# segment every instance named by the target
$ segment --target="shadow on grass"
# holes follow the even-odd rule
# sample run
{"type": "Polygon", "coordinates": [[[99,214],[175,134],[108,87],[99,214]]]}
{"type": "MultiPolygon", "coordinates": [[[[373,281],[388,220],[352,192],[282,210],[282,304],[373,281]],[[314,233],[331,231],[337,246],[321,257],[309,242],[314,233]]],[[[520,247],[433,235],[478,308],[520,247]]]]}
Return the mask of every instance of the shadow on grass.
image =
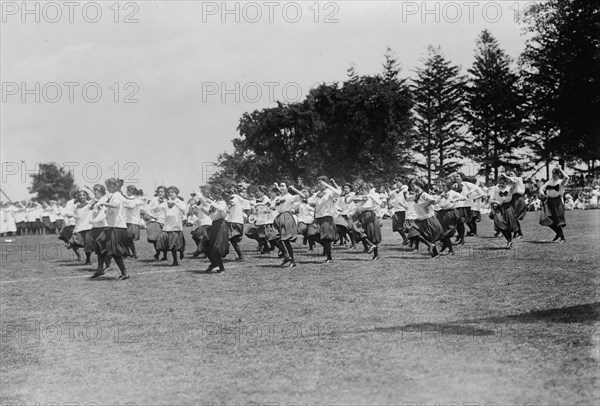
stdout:
{"type": "Polygon", "coordinates": [[[510,251],[508,250],[507,250],[506,246],[488,246],[486,247],[477,247],[473,248],[476,250],[491,251],[499,251],[497,250],[510,251]]]}
{"type": "Polygon", "coordinates": [[[432,332],[443,332],[444,334],[478,336],[486,336],[495,335],[494,331],[485,329],[477,328],[470,326],[464,326],[453,324],[443,324],[422,323],[418,324],[411,324],[402,326],[375,328],[374,332],[392,333],[399,332],[408,332],[413,333],[418,331],[419,333],[432,332]]]}
{"type": "Polygon", "coordinates": [[[105,276],[100,276],[96,278],[90,278],[86,279],[87,281],[92,282],[116,282],[117,280],[118,275],[103,275],[105,276]]]}
{"type": "Polygon", "coordinates": [[[226,274],[227,272],[220,273],[215,270],[186,270],[185,272],[197,275],[211,275],[216,276],[226,274]]]}
{"type": "Polygon", "coordinates": [[[368,330],[359,331],[359,333],[413,333],[417,332],[421,333],[432,332],[441,333],[449,335],[490,336],[496,333],[492,330],[474,327],[468,324],[492,323],[497,324],[530,323],[544,322],[545,323],[592,323],[600,321],[600,302],[553,309],[539,310],[519,314],[443,323],[417,323],[400,326],[378,327],[368,330]]]}
{"type": "Polygon", "coordinates": [[[475,320],[477,322],[504,323],[516,322],[521,323],[543,322],[552,323],[587,323],[600,321],[600,301],[595,303],[559,308],[540,310],[533,311],[516,315],[511,315],[499,317],[493,317],[475,320]]]}
{"type": "Polygon", "coordinates": [[[151,258],[153,259],[138,259],[138,262],[143,263],[150,263],[159,262],[161,261],[156,261],[158,260],[151,258]]]}

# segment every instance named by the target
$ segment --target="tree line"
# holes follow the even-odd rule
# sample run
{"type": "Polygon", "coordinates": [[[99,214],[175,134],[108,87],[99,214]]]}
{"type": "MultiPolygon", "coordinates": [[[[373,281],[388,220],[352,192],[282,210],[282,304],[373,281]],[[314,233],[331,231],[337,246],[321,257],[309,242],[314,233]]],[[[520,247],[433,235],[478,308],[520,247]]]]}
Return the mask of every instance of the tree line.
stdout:
{"type": "Polygon", "coordinates": [[[421,171],[425,173],[429,184],[461,168],[466,158],[475,162],[486,181],[497,180],[499,169],[526,171],[545,167],[548,178],[551,163],[556,161],[577,171],[595,173],[600,154],[600,3],[583,0],[551,0],[532,7],[525,17],[525,31],[530,35],[524,51],[516,61],[510,58],[489,30],[484,30],[475,41],[475,61],[465,74],[445,56],[441,49],[430,46],[412,78],[401,78],[399,63],[390,48],[386,49],[381,74],[360,76],[352,65],[344,82],[324,83],[310,91],[304,100],[296,103],[278,103],[275,107],[244,113],[237,128],[240,136],[233,140],[234,152],[221,154],[218,159],[220,171],[211,178],[211,183],[242,180],[266,184],[282,179],[314,179],[321,174],[348,180],[358,178],[379,182],[388,182],[399,176],[409,176],[421,171]]]}

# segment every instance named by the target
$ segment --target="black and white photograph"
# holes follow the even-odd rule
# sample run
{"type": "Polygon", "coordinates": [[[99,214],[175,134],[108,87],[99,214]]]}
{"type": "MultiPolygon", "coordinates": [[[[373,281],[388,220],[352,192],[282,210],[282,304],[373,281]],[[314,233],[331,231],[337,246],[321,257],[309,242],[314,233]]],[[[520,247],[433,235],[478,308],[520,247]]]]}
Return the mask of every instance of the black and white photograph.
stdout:
{"type": "Polygon", "coordinates": [[[123,0],[0,0],[0,406],[382,406],[583,406],[600,405],[600,2],[593,0],[406,1],[402,0],[281,1],[123,0]]]}

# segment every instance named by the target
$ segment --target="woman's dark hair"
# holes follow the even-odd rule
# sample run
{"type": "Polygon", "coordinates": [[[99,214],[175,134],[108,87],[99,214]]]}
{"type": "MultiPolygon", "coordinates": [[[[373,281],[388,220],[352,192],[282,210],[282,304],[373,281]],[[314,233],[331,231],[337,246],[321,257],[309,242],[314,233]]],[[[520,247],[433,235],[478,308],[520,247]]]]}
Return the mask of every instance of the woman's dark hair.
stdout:
{"type": "Polygon", "coordinates": [[[416,186],[425,191],[428,191],[428,187],[426,183],[423,181],[419,179],[413,179],[411,184],[414,186],[416,186]]]}
{"type": "Polygon", "coordinates": [[[100,192],[103,195],[107,194],[106,193],[106,189],[104,185],[99,184],[95,184],[93,187],[93,190],[96,191],[100,192]]]}
{"type": "Polygon", "coordinates": [[[106,180],[105,183],[107,186],[111,185],[118,189],[119,191],[122,187],[124,182],[122,179],[110,178],[106,180]]]}
{"type": "Polygon", "coordinates": [[[552,175],[555,175],[562,179],[563,177],[563,176],[560,170],[558,169],[560,168],[554,168],[552,171],[552,175]]]}

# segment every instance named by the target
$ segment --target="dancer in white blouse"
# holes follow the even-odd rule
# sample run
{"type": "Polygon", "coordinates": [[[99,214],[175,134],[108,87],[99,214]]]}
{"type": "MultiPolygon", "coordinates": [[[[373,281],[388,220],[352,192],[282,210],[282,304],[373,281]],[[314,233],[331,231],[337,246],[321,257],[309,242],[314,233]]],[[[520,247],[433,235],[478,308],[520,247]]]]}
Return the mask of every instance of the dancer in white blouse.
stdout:
{"type": "Polygon", "coordinates": [[[547,206],[550,214],[549,216],[552,221],[552,224],[548,226],[556,233],[552,241],[562,243],[566,242],[563,229],[566,225],[564,205],[563,197],[565,193],[565,188],[569,181],[569,176],[559,167],[557,167],[552,170],[552,178],[542,186],[540,190],[544,202],[547,206]]]}

